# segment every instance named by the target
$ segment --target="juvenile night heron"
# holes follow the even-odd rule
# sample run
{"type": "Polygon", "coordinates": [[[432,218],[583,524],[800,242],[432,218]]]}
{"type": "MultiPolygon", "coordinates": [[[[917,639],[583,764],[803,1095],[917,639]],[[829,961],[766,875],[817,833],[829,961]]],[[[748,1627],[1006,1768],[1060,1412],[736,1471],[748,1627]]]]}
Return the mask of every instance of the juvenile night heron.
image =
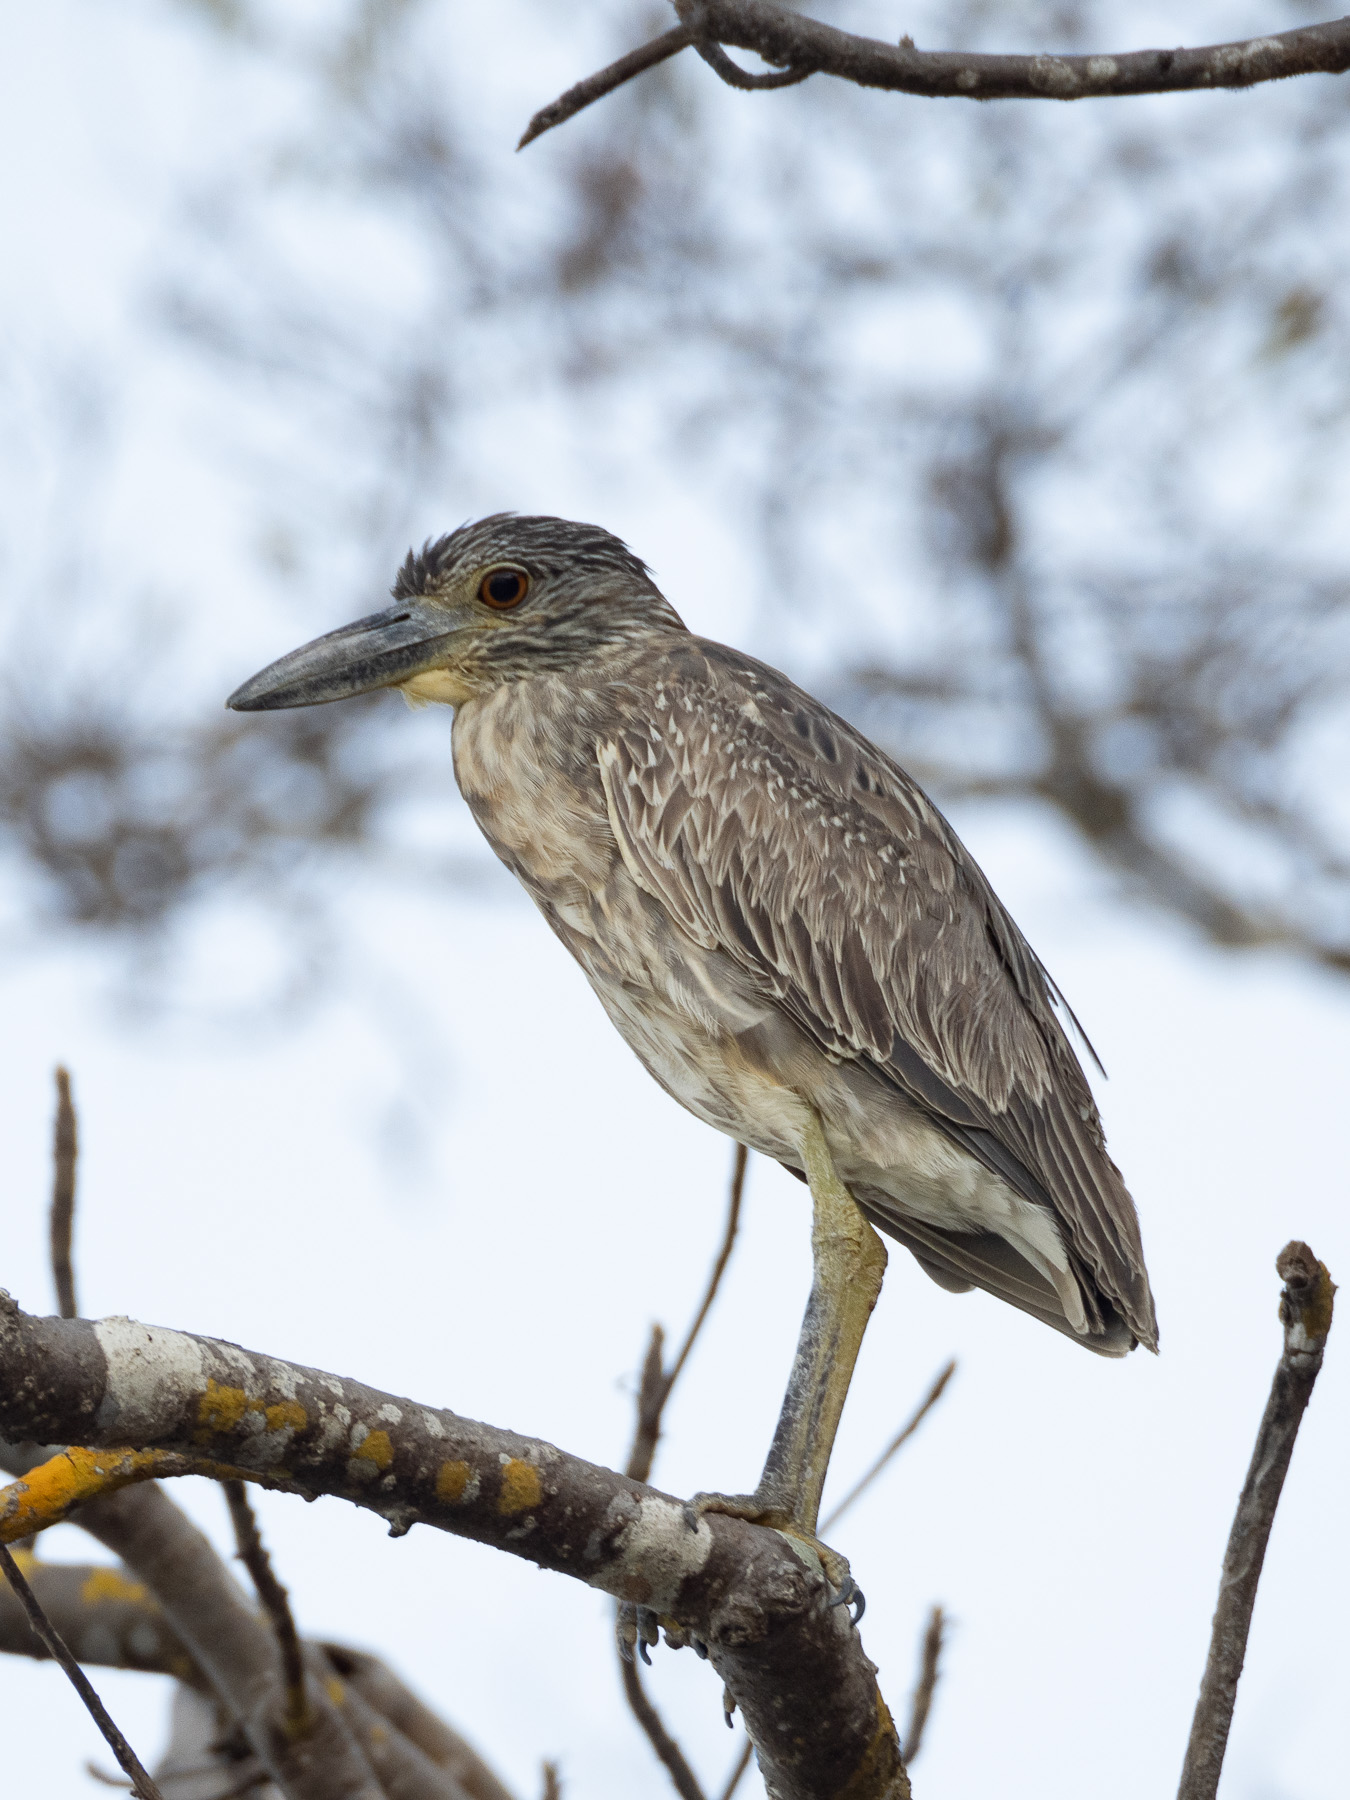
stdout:
{"type": "Polygon", "coordinates": [[[934,1281],[955,1293],[979,1286],[1105,1356],[1157,1345],[1155,1320],[1134,1205],[1105,1147],[1096,1105],[1055,1011],[1056,987],[949,825],[903,770],[784,675],[734,650],[691,634],[633,553],[602,528],[553,518],[493,515],[409,554],[392,589],[394,605],[285,656],[239,688],[228,704],[241,711],[319,704],[386,686],[451,706],[457,782],[482,831],[586,973],[609,1017],[653,1077],[694,1115],[806,1178],[814,1200],[814,1278],[789,1389],[756,1495],[700,1497],[697,1506],[736,1511],[812,1537],[835,1430],[887,1257],[873,1226],[905,1246],[934,1281]]]}

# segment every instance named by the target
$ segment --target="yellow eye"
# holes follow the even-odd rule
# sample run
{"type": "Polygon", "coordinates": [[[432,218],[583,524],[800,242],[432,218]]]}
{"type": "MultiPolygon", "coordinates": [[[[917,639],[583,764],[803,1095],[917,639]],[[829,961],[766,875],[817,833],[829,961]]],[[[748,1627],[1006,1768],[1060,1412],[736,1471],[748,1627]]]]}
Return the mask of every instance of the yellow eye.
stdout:
{"type": "Polygon", "coordinates": [[[521,602],[529,591],[530,579],[527,573],[515,567],[501,567],[489,571],[482,577],[478,592],[480,600],[495,610],[509,610],[521,602]]]}

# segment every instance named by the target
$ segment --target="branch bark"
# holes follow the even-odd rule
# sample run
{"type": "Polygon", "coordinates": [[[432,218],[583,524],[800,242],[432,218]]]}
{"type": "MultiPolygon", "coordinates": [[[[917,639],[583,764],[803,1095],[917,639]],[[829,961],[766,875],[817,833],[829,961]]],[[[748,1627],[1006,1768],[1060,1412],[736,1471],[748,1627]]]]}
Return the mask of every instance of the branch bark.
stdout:
{"type": "MultiPolygon", "coordinates": [[[[745,1720],[774,1800],[909,1800],[897,1735],[846,1609],[830,1608],[824,1574],[779,1533],[719,1514],[690,1525],[679,1500],[542,1442],[218,1341],[120,1320],[93,1322],[31,1318],[6,1296],[0,1303],[0,1430],[10,1437],[108,1447],[67,1450],[0,1494],[0,1539],[10,1541],[68,1516],[75,1507],[120,1486],[181,1472],[242,1477],[309,1498],[330,1494],[377,1512],[398,1536],[419,1522],[496,1547],[670,1617],[701,1641],[745,1720]]],[[[171,1616],[196,1659],[206,1668],[211,1649],[171,1616]]],[[[245,1614],[265,1639],[274,1694],[276,1651],[262,1622],[245,1614]]],[[[120,1552],[133,1569],[149,1549],[143,1542],[120,1552]]]]}
{"type": "Polygon", "coordinates": [[[1312,73],[1341,73],[1350,67],[1350,18],[1218,45],[1090,54],[1001,54],[919,50],[907,36],[894,45],[840,30],[765,0],[671,0],[682,25],[585,80],[535,115],[521,140],[520,147],[660,61],[691,44],[729,85],[744,89],[778,87],[820,72],[858,85],[932,98],[1069,100],[1241,87],[1312,73]],[[723,52],[724,45],[751,50],[781,74],[753,75],[738,69],[723,52]]]}
{"type": "MultiPolygon", "coordinates": [[[[194,1663],[148,1588],[125,1571],[104,1565],[45,1563],[22,1551],[16,1557],[43,1610],[80,1664],[171,1675],[191,1685],[204,1685],[194,1663]]],[[[7,1587],[0,1589],[0,1652],[45,1659],[50,1652],[30,1629],[23,1609],[7,1587]]]]}
{"type": "Polygon", "coordinates": [[[1279,1305],[1285,1340],[1225,1553],[1207,1663],[1202,1679],[1177,1800],[1215,1800],[1265,1552],[1299,1427],[1320,1368],[1333,1315],[1335,1283],[1307,1245],[1293,1240],[1280,1254],[1275,1267],[1285,1284],[1279,1305]]]}

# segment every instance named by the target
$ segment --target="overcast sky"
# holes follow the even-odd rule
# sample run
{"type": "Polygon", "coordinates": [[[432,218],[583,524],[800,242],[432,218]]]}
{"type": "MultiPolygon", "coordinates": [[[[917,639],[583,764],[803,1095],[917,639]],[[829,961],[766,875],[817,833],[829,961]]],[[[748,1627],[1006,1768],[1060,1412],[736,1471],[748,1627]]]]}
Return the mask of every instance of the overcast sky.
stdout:
{"type": "MultiPolygon", "coordinates": [[[[534,1434],[610,1464],[626,1454],[633,1377],[652,1319],[683,1329],[719,1232],[731,1148],[660,1093],[616,1038],[577,970],[503,874],[472,897],[352,878],[340,911],[352,950],[333,1000],[293,1028],[229,1034],[187,1014],[138,1025],[118,1009],[99,954],[71,943],[12,939],[0,968],[4,1284],[28,1309],[46,1308],[45,1205],[53,1062],[73,1068],[82,1127],[78,1268],[82,1308],[215,1334],[534,1434]]],[[[961,1365],[946,1400],[890,1474],[835,1533],[869,1598],[863,1636],[893,1710],[904,1713],[926,1608],[947,1607],[952,1637],[915,1790],[930,1800],[1043,1799],[1133,1800],[1174,1788],[1203,1657],[1223,1542],[1277,1352],[1275,1253],[1301,1236],[1343,1277],[1348,1268],[1346,1072],[1350,990],[1277,954],[1221,954],[1121,898],[1067,836],[1030,811],[971,807],[955,821],[1090,1032],[1112,1078],[1098,1087],[1111,1146],[1138,1200],[1160,1317],[1163,1354],[1107,1364],[986,1297],[941,1293],[896,1246],[835,1454],[836,1493],[866,1465],[950,1355],[961,1365]]],[[[41,487],[45,367],[68,355],[96,371],[118,400],[118,477],[99,527],[135,575],[190,606],[191,688],[216,698],[305,632],[252,575],[237,497],[248,481],[212,432],[213,385],[152,342],[139,309],[185,174],[211,170],[287,100],[177,12],[56,1],[8,12],[0,71],[0,345],[8,412],[4,465],[41,487]],[[171,582],[189,552],[202,572],[188,594],[171,582]]],[[[538,1791],[541,1759],[558,1761],[570,1800],[659,1794],[665,1779],[621,1705],[605,1598],[527,1565],[420,1528],[398,1542],[354,1508],[261,1495],[262,1524],[304,1630],[376,1648],[478,1745],[524,1800],[538,1791]]],[[[1333,1340],[1273,1534],[1231,1745],[1226,1800],[1334,1800],[1350,1760],[1345,1346],[1333,1340]]],[[[654,1478],[673,1492],[752,1487],[770,1435],[810,1273],[805,1190],[754,1160],[742,1240],[720,1305],[672,1407],[654,1478]]],[[[726,518],[660,468],[627,478],[522,444],[518,484],[495,501],[594,517],[629,536],[693,628],[753,646],[743,561],[726,518]]],[[[13,1661],[0,1670],[7,1789],[85,1796],[84,1757],[108,1758],[58,1672],[13,1661]]],[[[707,1666],[661,1650],[650,1686],[713,1792],[737,1750],[707,1666]]],[[[482,130],[509,146],[529,111],[559,83],[556,44],[522,72],[504,43],[483,95],[482,130]]],[[[166,1682],[99,1671],[97,1685],[147,1761],[162,1741],[166,1682]]],[[[216,992],[247,984],[252,938],[217,919],[201,952],[216,992]]],[[[225,1508],[208,1483],[180,1482],[174,1493],[223,1544],[225,1508]]],[[[96,1555],[73,1527],[60,1529],[50,1554],[96,1555]]],[[[387,731],[413,728],[391,697],[387,731]]]]}

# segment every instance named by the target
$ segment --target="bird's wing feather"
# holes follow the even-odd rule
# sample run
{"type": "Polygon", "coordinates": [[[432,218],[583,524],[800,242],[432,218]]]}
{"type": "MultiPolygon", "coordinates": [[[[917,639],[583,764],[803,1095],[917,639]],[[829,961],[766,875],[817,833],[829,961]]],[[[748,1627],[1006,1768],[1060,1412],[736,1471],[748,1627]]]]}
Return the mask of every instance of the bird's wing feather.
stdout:
{"type": "Polygon", "coordinates": [[[1134,1207],[1105,1146],[1090,1091],[1053,1008],[1050,980],[954,831],[904,772],[830,711],[776,672],[723,647],[694,639],[643,685],[647,723],[631,726],[596,745],[613,828],[629,870],[692,939],[730,954],[829,1054],[868,1059],[1026,1197],[1053,1206],[1070,1246],[1144,1343],[1153,1343],[1155,1328],[1134,1207]]]}

